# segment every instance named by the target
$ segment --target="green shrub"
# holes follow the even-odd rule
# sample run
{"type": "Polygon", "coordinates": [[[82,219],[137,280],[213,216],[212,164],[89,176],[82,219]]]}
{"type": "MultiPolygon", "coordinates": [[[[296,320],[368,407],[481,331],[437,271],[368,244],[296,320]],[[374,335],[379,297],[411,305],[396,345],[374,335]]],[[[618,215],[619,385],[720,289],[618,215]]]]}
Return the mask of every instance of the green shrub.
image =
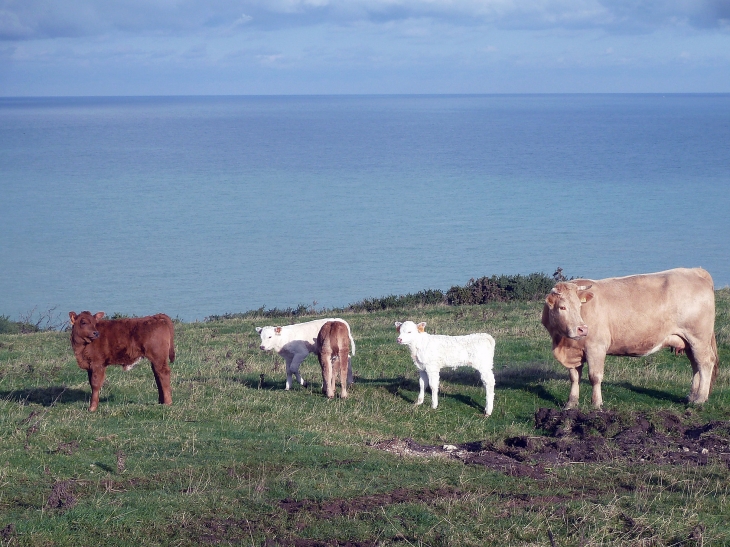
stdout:
{"type": "Polygon", "coordinates": [[[496,301],[500,302],[517,300],[522,301],[532,301],[541,299],[552,289],[555,283],[555,279],[543,273],[533,273],[526,275],[503,275],[470,279],[466,286],[453,286],[446,292],[446,299],[449,305],[473,305],[496,301]]]}
{"type": "Polygon", "coordinates": [[[40,328],[36,325],[25,322],[18,322],[10,320],[9,316],[0,315],[0,334],[22,334],[36,332],[40,331],[40,328]]]}

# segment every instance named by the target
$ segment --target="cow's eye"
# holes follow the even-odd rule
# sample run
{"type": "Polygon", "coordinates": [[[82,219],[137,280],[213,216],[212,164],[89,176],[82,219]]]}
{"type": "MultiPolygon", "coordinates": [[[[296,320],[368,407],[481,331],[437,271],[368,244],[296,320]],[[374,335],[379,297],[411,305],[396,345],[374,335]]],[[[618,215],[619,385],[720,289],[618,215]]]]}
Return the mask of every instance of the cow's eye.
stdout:
{"type": "Polygon", "coordinates": [[[568,308],[565,306],[559,306],[559,309],[564,311],[565,310],[568,308]]]}

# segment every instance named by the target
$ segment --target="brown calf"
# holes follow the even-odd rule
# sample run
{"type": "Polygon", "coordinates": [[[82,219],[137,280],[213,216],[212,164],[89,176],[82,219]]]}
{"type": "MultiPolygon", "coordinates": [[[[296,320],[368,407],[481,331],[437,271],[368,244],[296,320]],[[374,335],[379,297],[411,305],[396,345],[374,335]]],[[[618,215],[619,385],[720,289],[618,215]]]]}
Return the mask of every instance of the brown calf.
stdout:
{"type": "Polygon", "coordinates": [[[321,327],[317,339],[317,352],[322,371],[323,385],[322,390],[329,398],[333,398],[335,394],[336,379],[339,375],[341,387],[340,394],[341,398],[348,398],[347,386],[350,346],[350,334],[347,324],[341,321],[328,321],[321,327]]]}
{"type": "Polygon", "coordinates": [[[129,370],[143,358],[147,358],[151,363],[158,390],[160,404],[172,405],[170,381],[170,368],[168,362],[175,361],[174,336],[174,327],[170,318],[165,314],[136,318],[112,320],[102,320],[105,312],[99,312],[93,315],[87,310],[77,314],[69,311],[71,326],[71,344],[79,367],[87,371],[92,393],[89,411],[94,411],[98,408],[100,390],[104,381],[106,367],[110,365],[122,365],[125,371],[129,370]]]}

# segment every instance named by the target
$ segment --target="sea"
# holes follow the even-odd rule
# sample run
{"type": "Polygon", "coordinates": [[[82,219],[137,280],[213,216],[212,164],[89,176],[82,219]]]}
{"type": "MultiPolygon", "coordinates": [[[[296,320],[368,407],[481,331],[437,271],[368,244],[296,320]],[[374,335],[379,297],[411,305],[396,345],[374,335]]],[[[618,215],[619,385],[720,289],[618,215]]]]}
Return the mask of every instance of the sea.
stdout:
{"type": "Polygon", "coordinates": [[[185,321],[262,308],[309,306],[318,309],[340,307],[365,299],[461,285],[482,276],[562,271],[564,275],[600,278],[699,265],[710,271],[718,289],[730,283],[730,94],[530,94],[520,95],[279,96],[0,98],[0,315],[15,319],[86,310],[134,316],[162,312],[185,321]]]}

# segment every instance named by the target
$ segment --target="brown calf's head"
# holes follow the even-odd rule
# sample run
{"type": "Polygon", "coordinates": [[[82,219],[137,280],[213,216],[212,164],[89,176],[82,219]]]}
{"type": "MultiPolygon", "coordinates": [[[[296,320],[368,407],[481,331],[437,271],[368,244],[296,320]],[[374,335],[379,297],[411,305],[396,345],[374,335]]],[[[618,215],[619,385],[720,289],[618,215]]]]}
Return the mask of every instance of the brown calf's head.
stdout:
{"type": "Polygon", "coordinates": [[[84,311],[77,315],[74,311],[69,312],[70,322],[72,326],[72,342],[88,344],[99,337],[99,333],[97,329],[97,321],[104,317],[104,312],[99,312],[93,315],[88,311],[84,311]]]}
{"type": "Polygon", "coordinates": [[[581,305],[591,300],[594,295],[587,291],[592,285],[584,286],[569,282],[561,282],[555,286],[546,298],[543,311],[542,322],[545,327],[553,336],[557,335],[577,340],[583,338],[588,335],[588,327],[583,320],[581,314],[581,305]]]}

